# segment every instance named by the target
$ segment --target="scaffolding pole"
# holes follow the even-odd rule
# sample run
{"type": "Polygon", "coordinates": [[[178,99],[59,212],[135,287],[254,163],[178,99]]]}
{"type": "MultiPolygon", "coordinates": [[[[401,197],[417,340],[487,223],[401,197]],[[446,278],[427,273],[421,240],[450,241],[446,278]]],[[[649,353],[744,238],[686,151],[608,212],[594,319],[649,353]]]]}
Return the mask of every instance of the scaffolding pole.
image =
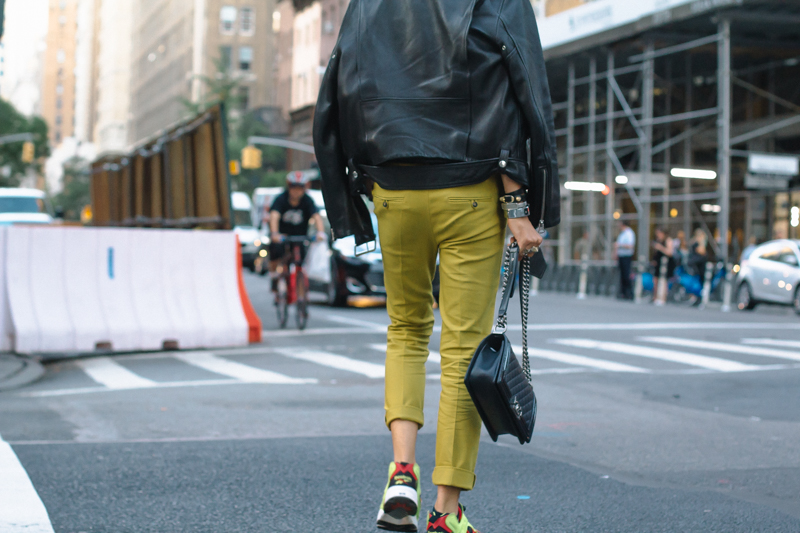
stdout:
{"type": "MultiPolygon", "coordinates": [[[[566,162],[566,181],[574,181],[574,147],[575,141],[574,137],[575,107],[575,63],[570,61],[568,75],[568,104],[566,162]]],[[[559,230],[559,263],[564,264],[571,260],[572,223],[571,219],[572,215],[574,194],[569,189],[564,194],[566,200],[562,204],[565,209],[562,215],[562,226],[559,230]]]]}
{"type": "MultiPolygon", "coordinates": [[[[596,121],[597,81],[597,69],[596,58],[592,54],[590,61],[589,112],[589,120],[588,143],[590,147],[596,145],[596,121]]],[[[596,151],[592,150],[588,152],[587,170],[586,174],[589,182],[594,182],[596,178],[596,151]]],[[[586,192],[585,195],[588,205],[587,214],[591,217],[595,216],[597,209],[596,193],[592,192],[586,192]]],[[[597,241],[597,224],[591,223],[589,226],[589,258],[592,259],[592,252],[597,241]]]]}
{"type": "Polygon", "coordinates": [[[730,213],[731,148],[731,59],[730,20],[724,19],[719,22],[720,39],[718,43],[718,54],[719,58],[718,75],[718,102],[719,108],[718,131],[718,186],[720,211],[718,215],[717,225],[720,236],[720,242],[721,260],[727,262],[728,258],[728,237],[730,213]]]}
{"type": "Polygon", "coordinates": [[[640,275],[645,269],[649,258],[650,244],[652,170],[652,151],[654,103],[654,71],[653,44],[650,40],[646,46],[645,58],[643,66],[642,99],[644,128],[640,146],[640,170],[642,177],[642,187],[641,198],[642,208],[639,213],[638,257],[640,275]]]}
{"type": "MultiPolygon", "coordinates": [[[[616,204],[614,178],[614,171],[613,162],[610,157],[606,155],[605,164],[605,173],[606,185],[610,188],[610,192],[606,197],[606,204],[605,208],[606,222],[605,260],[611,262],[613,257],[613,245],[614,241],[613,230],[613,212],[616,204]]],[[[609,50],[607,54],[607,64],[606,77],[607,81],[606,104],[606,135],[605,144],[606,154],[610,153],[613,149],[614,97],[612,85],[610,80],[613,73],[615,64],[613,51],[609,50]]]]}

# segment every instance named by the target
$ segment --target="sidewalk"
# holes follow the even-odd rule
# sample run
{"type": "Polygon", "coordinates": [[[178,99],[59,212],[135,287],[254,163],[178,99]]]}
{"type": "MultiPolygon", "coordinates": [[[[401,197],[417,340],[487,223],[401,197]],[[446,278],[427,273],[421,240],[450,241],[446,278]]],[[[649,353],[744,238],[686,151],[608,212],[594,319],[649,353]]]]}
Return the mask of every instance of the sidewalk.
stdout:
{"type": "Polygon", "coordinates": [[[0,353],[0,391],[21,387],[39,379],[45,372],[41,364],[37,361],[31,358],[23,357],[8,353],[0,353]]]}

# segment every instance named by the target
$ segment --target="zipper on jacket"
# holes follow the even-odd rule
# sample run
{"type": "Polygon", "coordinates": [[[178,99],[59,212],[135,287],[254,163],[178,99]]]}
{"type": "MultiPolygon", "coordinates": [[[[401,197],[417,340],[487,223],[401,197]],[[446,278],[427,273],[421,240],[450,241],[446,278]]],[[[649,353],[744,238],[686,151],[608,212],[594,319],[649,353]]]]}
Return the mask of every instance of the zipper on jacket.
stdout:
{"type": "Polygon", "coordinates": [[[543,168],[542,200],[541,204],[540,219],[537,231],[540,235],[544,236],[545,230],[545,221],[544,223],[545,216],[546,194],[546,190],[548,178],[548,172],[546,168],[543,168]]]}

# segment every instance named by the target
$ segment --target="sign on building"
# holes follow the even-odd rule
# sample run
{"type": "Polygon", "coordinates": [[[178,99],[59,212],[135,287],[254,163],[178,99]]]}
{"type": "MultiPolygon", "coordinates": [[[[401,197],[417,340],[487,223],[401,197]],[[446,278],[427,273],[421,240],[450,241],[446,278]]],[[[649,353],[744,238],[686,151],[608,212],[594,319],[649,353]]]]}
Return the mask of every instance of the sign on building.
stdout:
{"type": "Polygon", "coordinates": [[[800,174],[800,157],[768,154],[751,154],[748,158],[748,171],[755,174],[762,174],[786,176],[795,176],[800,174]]]}

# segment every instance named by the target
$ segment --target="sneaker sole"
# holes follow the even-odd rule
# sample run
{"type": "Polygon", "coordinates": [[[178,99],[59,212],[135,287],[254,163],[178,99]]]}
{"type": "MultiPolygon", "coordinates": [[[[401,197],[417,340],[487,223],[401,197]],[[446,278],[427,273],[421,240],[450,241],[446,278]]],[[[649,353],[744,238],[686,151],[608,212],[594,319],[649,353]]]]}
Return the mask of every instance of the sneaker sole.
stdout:
{"type": "Polygon", "coordinates": [[[417,491],[412,488],[405,486],[395,486],[388,489],[385,496],[386,500],[379,512],[377,523],[377,528],[390,531],[413,532],[418,532],[418,520],[416,515],[418,510],[417,491]]]}
{"type": "Polygon", "coordinates": [[[378,517],[377,524],[377,528],[382,530],[399,532],[418,533],[418,524],[415,516],[406,516],[401,519],[397,519],[381,511],[378,517]]]}

